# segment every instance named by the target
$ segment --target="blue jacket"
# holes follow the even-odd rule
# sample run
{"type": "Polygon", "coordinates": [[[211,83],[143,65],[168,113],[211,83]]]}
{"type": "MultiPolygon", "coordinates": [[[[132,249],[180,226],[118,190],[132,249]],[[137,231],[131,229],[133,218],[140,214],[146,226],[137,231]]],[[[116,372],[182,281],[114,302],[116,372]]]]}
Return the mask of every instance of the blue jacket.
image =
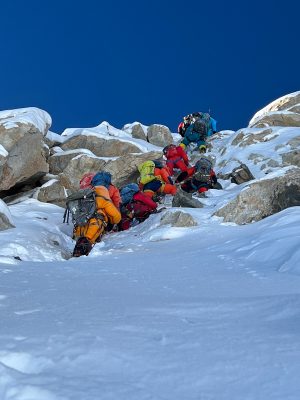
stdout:
{"type": "MultiPolygon", "coordinates": [[[[191,124],[186,131],[186,132],[182,141],[182,143],[183,143],[187,146],[191,143],[196,143],[198,147],[200,145],[205,144],[206,137],[200,137],[199,133],[195,132],[193,132],[193,124],[191,124]]],[[[211,136],[212,134],[216,132],[216,127],[217,121],[210,117],[208,132],[207,136],[211,136]]]]}

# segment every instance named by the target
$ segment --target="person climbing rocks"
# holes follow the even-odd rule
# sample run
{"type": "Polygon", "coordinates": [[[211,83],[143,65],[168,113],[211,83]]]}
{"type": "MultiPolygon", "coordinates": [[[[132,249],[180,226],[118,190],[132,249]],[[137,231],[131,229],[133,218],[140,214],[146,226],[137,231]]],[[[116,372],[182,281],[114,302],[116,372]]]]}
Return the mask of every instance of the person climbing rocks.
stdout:
{"type": "Polygon", "coordinates": [[[175,196],[177,188],[175,186],[169,170],[167,166],[163,164],[163,162],[159,160],[149,160],[138,166],[138,169],[140,173],[139,187],[147,196],[152,198],[156,195],[157,196],[164,195],[168,195],[175,196]]]}
{"type": "Polygon", "coordinates": [[[189,163],[189,160],[187,154],[184,149],[180,146],[177,146],[173,144],[168,145],[163,148],[163,153],[166,159],[166,164],[172,177],[174,174],[174,169],[178,169],[182,171],[187,171],[189,163]]]}
{"type": "MultiPolygon", "coordinates": [[[[116,186],[112,184],[112,174],[106,171],[101,171],[97,173],[97,179],[104,180],[104,181],[108,187],[109,194],[111,199],[116,207],[119,208],[120,206],[121,199],[119,190],[116,186]]],[[[80,189],[83,189],[92,188],[92,180],[96,174],[91,172],[92,173],[88,173],[84,174],[80,181],[80,189]]]]}
{"type": "MultiPolygon", "coordinates": [[[[75,223],[74,230],[74,239],[77,241],[73,251],[73,257],[79,257],[83,255],[88,255],[96,242],[100,241],[103,234],[108,224],[114,225],[119,223],[121,219],[121,213],[115,205],[110,197],[108,189],[109,183],[102,173],[96,173],[90,182],[92,189],[83,189],[93,193],[94,197],[90,201],[87,209],[92,210],[92,216],[91,214],[85,223],[75,223]]],[[[77,208],[82,210],[84,202],[87,198],[87,196],[81,199],[81,202],[77,208]]]]}
{"type": "Polygon", "coordinates": [[[157,203],[151,198],[144,193],[140,191],[139,186],[135,183],[130,183],[122,188],[120,192],[122,201],[121,206],[121,220],[118,225],[120,232],[129,229],[132,225],[135,220],[139,224],[144,221],[153,213],[157,212],[157,203]]]}
{"type": "Polygon", "coordinates": [[[177,178],[176,183],[181,183],[182,181],[181,188],[185,191],[190,193],[194,192],[203,193],[213,188],[222,189],[221,185],[218,183],[216,175],[214,170],[213,170],[211,161],[207,157],[202,157],[196,162],[195,166],[190,169],[190,175],[186,172],[182,172],[177,178]]]}
{"type": "Polygon", "coordinates": [[[199,150],[200,153],[206,153],[206,139],[217,131],[217,121],[211,117],[208,113],[202,113],[193,113],[199,115],[192,124],[188,127],[186,131],[183,139],[179,145],[184,149],[192,143],[196,144],[196,150],[199,150]]]}

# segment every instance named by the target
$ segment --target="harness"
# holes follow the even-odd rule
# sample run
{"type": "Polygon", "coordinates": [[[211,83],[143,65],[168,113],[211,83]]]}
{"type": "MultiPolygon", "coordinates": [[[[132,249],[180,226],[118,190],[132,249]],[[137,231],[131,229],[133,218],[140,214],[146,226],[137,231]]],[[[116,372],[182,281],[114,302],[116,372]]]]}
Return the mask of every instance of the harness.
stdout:
{"type": "Polygon", "coordinates": [[[175,164],[182,159],[180,158],[182,157],[179,157],[174,160],[168,160],[167,159],[166,164],[170,163],[175,164]]]}

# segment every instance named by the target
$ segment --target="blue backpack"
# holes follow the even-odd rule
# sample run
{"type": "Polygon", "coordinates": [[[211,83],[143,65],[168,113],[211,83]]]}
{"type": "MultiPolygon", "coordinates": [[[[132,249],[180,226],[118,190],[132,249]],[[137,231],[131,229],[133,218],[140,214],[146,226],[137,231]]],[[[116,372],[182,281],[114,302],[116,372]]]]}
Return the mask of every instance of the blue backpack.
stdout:
{"type": "Polygon", "coordinates": [[[103,186],[107,188],[111,185],[111,175],[110,173],[105,171],[101,171],[101,172],[96,173],[91,182],[92,186],[103,186]]]}
{"type": "Polygon", "coordinates": [[[132,201],[133,196],[139,191],[139,186],[135,183],[130,183],[123,187],[120,191],[121,198],[123,206],[124,205],[125,205],[132,201]]]}

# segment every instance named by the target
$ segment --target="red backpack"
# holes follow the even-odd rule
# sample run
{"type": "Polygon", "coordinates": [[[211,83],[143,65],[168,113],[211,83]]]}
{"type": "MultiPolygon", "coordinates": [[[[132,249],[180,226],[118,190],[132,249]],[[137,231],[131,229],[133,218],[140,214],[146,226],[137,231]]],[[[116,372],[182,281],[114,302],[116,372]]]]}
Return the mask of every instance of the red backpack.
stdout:
{"type": "Polygon", "coordinates": [[[92,187],[91,182],[93,178],[95,175],[95,173],[87,173],[85,174],[84,174],[80,181],[80,189],[85,189],[90,188],[92,187]]]}

